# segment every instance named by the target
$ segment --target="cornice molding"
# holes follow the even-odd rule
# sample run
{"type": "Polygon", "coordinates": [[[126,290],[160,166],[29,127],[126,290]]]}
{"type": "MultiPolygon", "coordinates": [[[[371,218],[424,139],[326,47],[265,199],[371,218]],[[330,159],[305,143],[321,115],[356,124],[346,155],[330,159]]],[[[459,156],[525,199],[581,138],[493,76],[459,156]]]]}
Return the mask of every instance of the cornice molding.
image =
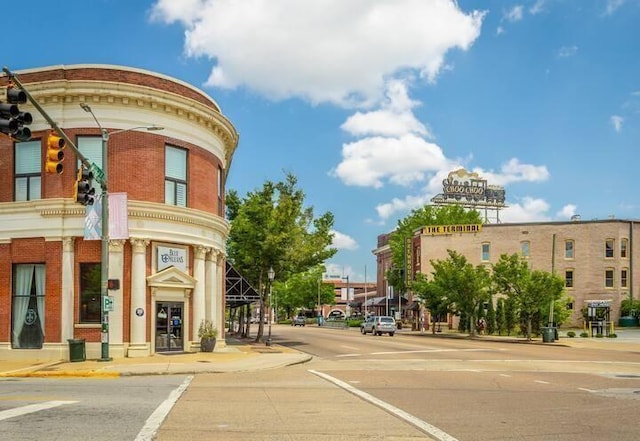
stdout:
{"type": "MultiPolygon", "coordinates": [[[[229,164],[237,147],[239,136],[235,128],[227,118],[214,107],[207,106],[195,100],[165,90],[133,84],[105,81],[52,80],[28,84],[31,95],[44,107],[65,105],[75,108],[84,101],[92,106],[100,105],[117,107],[121,109],[133,109],[137,112],[144,110],[148,112],[160,114],[181,120],[189,124],[196,124],[222,141],[225,153],[225,164],[229,164]]],[[[105,120],[104,125],[109,121],[105,120]]]]}

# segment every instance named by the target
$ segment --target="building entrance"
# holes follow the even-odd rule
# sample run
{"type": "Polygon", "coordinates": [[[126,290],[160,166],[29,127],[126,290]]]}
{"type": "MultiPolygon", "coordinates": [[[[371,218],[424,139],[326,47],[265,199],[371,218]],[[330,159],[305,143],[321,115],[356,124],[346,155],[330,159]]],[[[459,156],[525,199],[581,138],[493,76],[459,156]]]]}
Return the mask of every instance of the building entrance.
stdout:
{"type": "Polygon", "coordinates": [[[156,340],[155,352],[180,352],[184,351],[183,318],[183,312],[184,302],[157,302],[155,310],[156,316],[156,333],[155,342],[156,340]]]}

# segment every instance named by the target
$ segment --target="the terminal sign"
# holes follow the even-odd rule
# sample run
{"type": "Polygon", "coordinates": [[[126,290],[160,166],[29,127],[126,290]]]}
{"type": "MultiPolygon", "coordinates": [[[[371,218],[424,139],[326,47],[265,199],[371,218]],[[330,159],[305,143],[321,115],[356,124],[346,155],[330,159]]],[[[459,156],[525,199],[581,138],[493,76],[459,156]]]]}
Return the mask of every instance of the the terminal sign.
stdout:
{"type": "Polygon", "coordinates": [[[422,234],[426,234],[437,235],[444,234],[467,233],[477,233],[481,231],[482,225],[480,224],[469,224],[467,225],[442,225],[426,226],[422,228],[422,234]]]}

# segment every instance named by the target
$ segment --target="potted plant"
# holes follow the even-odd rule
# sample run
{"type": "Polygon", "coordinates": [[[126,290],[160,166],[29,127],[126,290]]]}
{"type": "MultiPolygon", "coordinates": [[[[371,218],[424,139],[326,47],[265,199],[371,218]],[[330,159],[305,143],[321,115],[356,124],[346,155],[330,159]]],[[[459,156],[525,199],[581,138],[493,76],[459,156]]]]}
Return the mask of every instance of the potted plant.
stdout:
{"type": "Polygon", "coordinates": [[[211,352],[215,349],[216,340],[218,332],[213,323],[209,320],[201,320],[198,331],[198,337],[200,338],[201,352],[211,352]]]}

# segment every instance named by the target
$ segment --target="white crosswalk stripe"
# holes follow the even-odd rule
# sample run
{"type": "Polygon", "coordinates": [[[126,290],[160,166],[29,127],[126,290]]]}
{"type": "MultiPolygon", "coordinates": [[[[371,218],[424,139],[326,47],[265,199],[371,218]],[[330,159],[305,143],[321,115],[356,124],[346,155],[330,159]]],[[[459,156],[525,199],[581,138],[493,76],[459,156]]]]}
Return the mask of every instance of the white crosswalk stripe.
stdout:
{"type": "Polygon", "coordinates": [[[34,404],[6,410],[0,412],[0,421],[15,417],[24,415],[64,405],[76,403],[78,401],[49,401],[41,403],[34,404]]]}

